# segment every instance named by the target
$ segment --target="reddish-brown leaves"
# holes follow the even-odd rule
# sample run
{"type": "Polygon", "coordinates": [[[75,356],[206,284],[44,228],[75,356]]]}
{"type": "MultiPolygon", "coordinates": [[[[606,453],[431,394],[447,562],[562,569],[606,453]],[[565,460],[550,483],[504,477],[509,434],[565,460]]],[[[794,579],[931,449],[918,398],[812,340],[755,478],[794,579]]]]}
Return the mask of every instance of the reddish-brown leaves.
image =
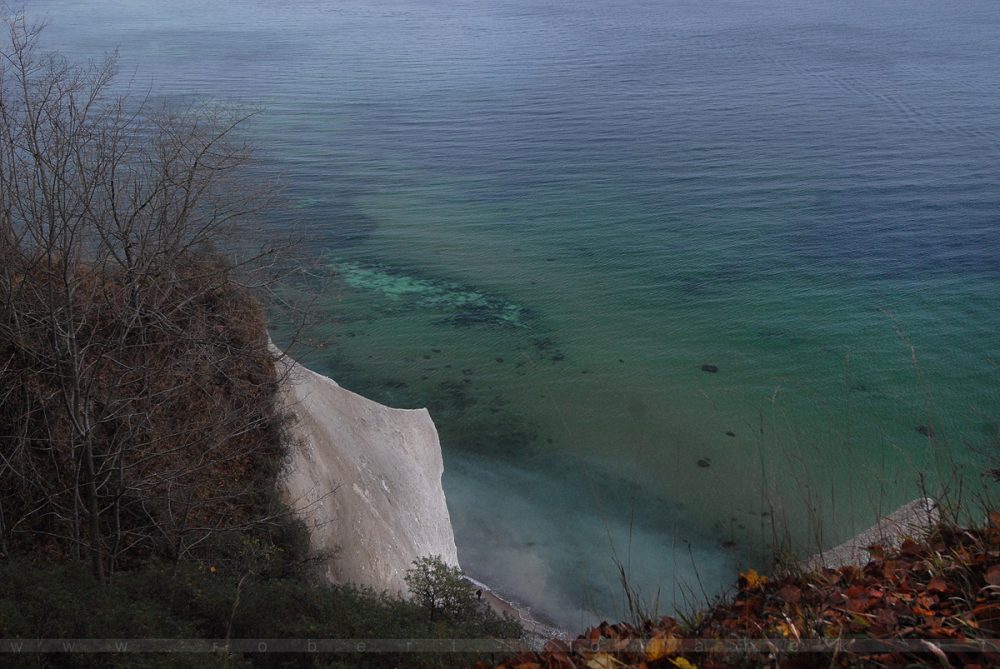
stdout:
{"type": "Polygon", "coordinates": [[[787,584],[782,586],[776,591],[779,598],[788,603],[793,605],[798,603],[802,597],[802,592],[800,588],[793,584],[787,584]]]}
{"type": "Polygon", "coordinates": [[[536,662],[549,669],[605,666],[657,669],[690,666],[706,669],[741,666],[801,667],[826,666],[877,666],[899,669],[916,663],[972,668],[998,665],[1000,658],[971,646],[961,652],[943,641],[993,640],[1000,631],[1000,587],[1000,556],[993,543],[995,533],[1000,539],[1000,514],[991,515],[992,526],[978,530],[943,527],[926,543],[906,540],[898,551],[872,550],[876,558],[863,567],[845,567],[813,574],[766,578],[751,570],[740,575],[739,588],[730,602],[702,612],[698,627],[685,629],[673,618],[666,617],[637,626],[603,623],[581,635],[574,646],[550,643],[540,655],[528,654],[505,666],[516,667],[536,662]],[[818,654],[782,650],[781,642],[803,643],[811,640],[843,643],[841,651],[818,654]],[[899,646],[869,650],[867,655],[850,648],[852,640],[889,641],[899,646]],[[748,640],[760,641],[755,647],[733,650],[748,640]]]}

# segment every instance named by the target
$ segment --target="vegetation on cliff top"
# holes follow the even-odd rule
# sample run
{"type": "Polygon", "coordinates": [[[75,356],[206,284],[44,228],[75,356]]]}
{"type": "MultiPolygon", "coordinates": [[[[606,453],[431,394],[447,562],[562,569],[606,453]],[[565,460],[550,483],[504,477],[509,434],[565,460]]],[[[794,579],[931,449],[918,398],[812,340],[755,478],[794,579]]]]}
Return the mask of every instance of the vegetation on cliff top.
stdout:
{"type": "MultiPolygon", "coordinates": [[[[0,638],[25,640],[30,654],[6,657],[3,663],[27,666],[204,666],[206,662],[236,666],[396,666],[396,656],[241,655],[228,644],[233,639],[518,636],[518,625],[461,599],[461,615],[429,615],[422,605],[359,588],[326,586],[313,572],[308,533],[279,499],[278,481],[289,445],[279,391],[281,381],[268,341],[264,311],[249,285],[266,275],[273,250],[253,250],[252,217],[267,198],[261,188],[244,188],[240,173],[252,155],[236,134],[246,115],[205,108],[176,111],[111,93],[115,59],[83,69],[37,49],[40,28],[17,16],[4,21],[8,39],[0,48],[0,638]],[[33,650],[32,639],[223,639],[214,655],[74,653],[33,650]]],[[[426,654],[406,664],[443,666],[437,655],[426,654]]]]}
{"type": "Polygon", "coordinates": [[[275,514],[272,497],[284,447],[276,406],[277,380],[268,347],[262,308],[234,279],[256,259],[253,255],[211,253],[255,210],[259,199],[237,191],[236,171],[250,159],[248,149],[233,138],[241,116],[205,111],[152,110],[108,93],[115,61],[80,69],[36,49],[39,30],[17,17],[9,22],[9,43],[0,50],[0,426],[4,457],[0,467],[0,551],[6,554],[30,550],[50,556],[88,558],[98,579],[150,556],[176,561],[219,550],[237,534],[259,529],[275,514]]]}

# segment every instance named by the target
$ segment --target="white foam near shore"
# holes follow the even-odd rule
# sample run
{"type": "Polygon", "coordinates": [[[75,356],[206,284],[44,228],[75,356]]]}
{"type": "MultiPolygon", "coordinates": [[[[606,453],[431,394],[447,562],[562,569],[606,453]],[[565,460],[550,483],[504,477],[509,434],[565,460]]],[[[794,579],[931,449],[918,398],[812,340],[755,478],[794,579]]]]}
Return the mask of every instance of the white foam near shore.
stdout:
{"type": "Polygon", "coordinates": [[[389,408],[340,387],[331,379],[311,371],[287,357],[281,357],[285,408],[295,416],[290,427],[294,442],[283,480],[284,498],[308,525],[313,550],[328,555],[324,563],[326,577],[334,583],[356,583],[401,596],[409,593],[403,576],[416,558],[435,555],[450,565],[458,565],[456,544],[442,484],[443,463],[437,431],[426,409],[408,410],[389,408]]]}

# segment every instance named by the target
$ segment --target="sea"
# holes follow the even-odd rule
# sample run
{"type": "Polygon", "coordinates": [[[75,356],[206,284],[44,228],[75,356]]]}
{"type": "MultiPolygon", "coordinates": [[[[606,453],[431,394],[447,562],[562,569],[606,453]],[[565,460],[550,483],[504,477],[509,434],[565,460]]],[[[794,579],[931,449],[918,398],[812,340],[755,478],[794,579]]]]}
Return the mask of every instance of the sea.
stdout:
{"type": "MultiPolygon", "coordinates": [[[[78,63],[118,52],[117,90],[183,107],[220,105],[254,111],[240,131],[257,150],[248,177],[275,190],[262,222],[275,239],[296,236],[308,280],[289,280],[288,294],[308,294],[311,318],[298,346],[307,364],[345,387],[394,407],[428,407],[440,433],[445,465],[443,481],[463,569],[515,602],[569,630],[629,615],[622,576],[647,612],[684,613],[734,587],[739,570],[760,569],[838,543],[915,496],[945,490],[967,510],[990,491],[1000,437],[1000,5],[992,0],[339,0],[28,0],[27,16],[48,21],[39,42],[78,63]]],[[[274,316],[274,337],[287,345],[292,321],[274,316]]]]}

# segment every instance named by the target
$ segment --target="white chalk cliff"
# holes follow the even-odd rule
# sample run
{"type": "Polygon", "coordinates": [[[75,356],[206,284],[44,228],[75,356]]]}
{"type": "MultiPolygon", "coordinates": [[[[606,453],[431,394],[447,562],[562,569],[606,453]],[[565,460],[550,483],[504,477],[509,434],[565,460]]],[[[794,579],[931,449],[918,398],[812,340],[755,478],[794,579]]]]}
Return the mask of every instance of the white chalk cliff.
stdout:
{"type": "Polygon", "coordinates": [[[283,480],[285,499],[309,526],[313,550],[331,554],[324,567],[330,582],[363,584],[395,594],[407,594],[404,574],[415,558],[439,554],[445,562],[458,566],[456,544],[442,486],[443,463],[437,431],[426,409],[407,410],[390,408],[340,387],[332,380],[307,369],[288,358],[284,358],[287,373],[282,392],[287,409],[295,415],[291,429],[295,442],[283,480]]]}
{"type": "Polygon", "coordinates": [[[887,516],[880,518],[876,524],[839,545],[816,554],[801,562],[800,566],[807,571],[819,570],[823,568],[837,568],[848,565],[864,566],[873,557],[868,547],[878,545],[887,550],[896,550],[907,536],[921,539],[939,522],[941,515],[937,502],[931,498],[918,498],[902,506],[887,516]]]}

